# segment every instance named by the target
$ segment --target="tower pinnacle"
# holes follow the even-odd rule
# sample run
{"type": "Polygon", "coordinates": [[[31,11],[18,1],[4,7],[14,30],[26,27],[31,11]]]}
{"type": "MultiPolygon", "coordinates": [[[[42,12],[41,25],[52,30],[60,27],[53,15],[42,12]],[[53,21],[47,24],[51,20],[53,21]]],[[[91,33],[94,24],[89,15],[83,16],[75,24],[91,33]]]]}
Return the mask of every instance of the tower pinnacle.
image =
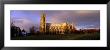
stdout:
{"type": "Polygon", "coordinates": [[[41,14],[40,25],[40,31],[41,33],[45,33],[46,31],[46,22],[45,17],[46,19],[46,15],[43,11],[41,14]]]}

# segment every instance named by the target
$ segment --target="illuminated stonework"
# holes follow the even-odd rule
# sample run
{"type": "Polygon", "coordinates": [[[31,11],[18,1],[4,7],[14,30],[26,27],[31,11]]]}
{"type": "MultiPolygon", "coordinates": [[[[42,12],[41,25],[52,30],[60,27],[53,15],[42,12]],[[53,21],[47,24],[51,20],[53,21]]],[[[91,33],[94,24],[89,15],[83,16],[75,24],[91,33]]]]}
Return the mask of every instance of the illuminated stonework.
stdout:
{"type": "Polygon", "coordinates": [[[56,34],[60,34],[58,33],[62,34],[67,33],[74,31],[73,32],[77,29],[71,24],[63,23],[61,24],[51,24],[50,29],[49,27],[50,32],[56,32],[56,34]]]}
{"type": "Polygon", "coordinates": [[[46,22],[45,17],[46,19],[46,14],[44,13],[42,13],[40,21],[40,31],[41,33],[45,33],[46,31],[46,22]]]}
{"type": "Polygon", "coordinates": [[[46,22],[46,14],[43,13],[41,16],[40,23],[40,32],[43,33],[47,33],[45,32],[49,33],[52,32],[50,33],[61,34],[70,33],[75,31],[76,29],[73,24],[68,24],[67,22],[65,23],[59,24],[47,23],[46,22]]]}

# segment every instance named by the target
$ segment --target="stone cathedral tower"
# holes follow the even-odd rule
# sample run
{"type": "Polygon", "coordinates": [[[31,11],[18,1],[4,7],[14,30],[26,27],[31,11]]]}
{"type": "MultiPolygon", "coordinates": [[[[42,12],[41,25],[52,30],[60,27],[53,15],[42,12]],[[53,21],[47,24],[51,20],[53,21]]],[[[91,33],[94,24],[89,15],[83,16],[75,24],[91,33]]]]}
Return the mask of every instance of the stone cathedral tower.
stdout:
{"type": "Polygon", "coordinates": [[[46,14],[42,12],[40,22],[40,31],[41,33],[45,33],[46,31],[46,14]]]}

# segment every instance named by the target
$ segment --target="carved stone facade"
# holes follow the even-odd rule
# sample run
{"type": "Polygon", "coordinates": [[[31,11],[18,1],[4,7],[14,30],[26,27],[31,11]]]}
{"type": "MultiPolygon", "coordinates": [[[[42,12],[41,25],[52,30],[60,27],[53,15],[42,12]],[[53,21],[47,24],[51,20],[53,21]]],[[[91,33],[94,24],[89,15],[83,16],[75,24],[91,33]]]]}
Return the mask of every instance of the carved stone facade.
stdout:
{"type": "Polygon", "coordinates": [[[74,32],[76,29],[72,24],[64,23],[60,24],[51,24],[51,25],[49,29],[50,32],[55,32],[55,34],[59,34],[60,33],[61,34],[74,32]]]}

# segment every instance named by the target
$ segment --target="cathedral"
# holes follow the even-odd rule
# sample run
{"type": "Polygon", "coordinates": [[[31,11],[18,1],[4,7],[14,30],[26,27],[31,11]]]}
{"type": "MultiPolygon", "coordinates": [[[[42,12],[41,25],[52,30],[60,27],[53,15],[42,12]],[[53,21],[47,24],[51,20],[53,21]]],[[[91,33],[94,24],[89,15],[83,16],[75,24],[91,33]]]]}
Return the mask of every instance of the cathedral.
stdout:
{"type": "Polygon", "coordinates": [[[59,24],[50,23],[46,23],[46,14],[45,13],[41,13],[40,26],[40,32],[43,33],[52,33],[59,34],[63,34],[71,32],[74,32],[76,29],[73,24],[68,24],[67,22],[59,24]]]}

